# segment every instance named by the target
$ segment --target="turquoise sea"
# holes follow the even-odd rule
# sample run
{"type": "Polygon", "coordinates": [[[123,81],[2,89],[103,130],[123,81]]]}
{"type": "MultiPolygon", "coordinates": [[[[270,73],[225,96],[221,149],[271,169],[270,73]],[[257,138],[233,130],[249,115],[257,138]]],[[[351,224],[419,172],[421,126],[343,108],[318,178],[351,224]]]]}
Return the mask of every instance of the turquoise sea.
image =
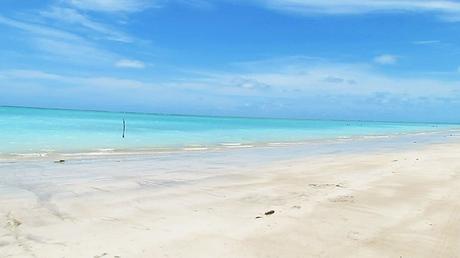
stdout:
{"type": "Polygon", "coordinates": [[[253,145],[268,144],[290,143],[321,139],[328,139],[359,136],[375,136],[427,132],[448,130],[460,128],[460,125],[448,124],[344,121],[300,120],[194,116],[89,111],[10,107],[0,107],[0,155],[62,153],[110,152],[123,151],[144,151],[168,149],[180,149],[184,150],[203,149],[210,147],[221,147],[226,148],[249,147],[253,145]],[[123,118],[126,122],[126,137],[122,139],[123,118]]]}

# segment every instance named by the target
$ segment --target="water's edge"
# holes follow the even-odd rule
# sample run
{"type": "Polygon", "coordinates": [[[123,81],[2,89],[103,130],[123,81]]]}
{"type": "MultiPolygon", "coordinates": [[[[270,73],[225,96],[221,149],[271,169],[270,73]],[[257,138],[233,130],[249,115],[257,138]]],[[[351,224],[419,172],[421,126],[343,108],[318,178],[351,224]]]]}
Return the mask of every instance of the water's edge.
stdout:
{"type": "Polygon", "coordinates": [[[166,153],[220,151],[234,149],[267,148],[326,143],[355,140],[402,137],[409,135],[421,135],[454,134],[460,129],[460,125],[448,124],[345,121],[303,120],[217,117],[163,115],[139,113],[122,113],[90,111],[0,107],[0,160],[29,159],[50,159],[92,156],[135,155],[166,153]],[[127,120],[126,138],[121,137],[122,120],[127,120]]]}
{"type": "Polygon", "coordinates": [[[318,154],[327,149],[327,152],[366,151],[371,151],[375,148],[385,148],[400,149],[407,148],[420,147],[426,145],[448,143],[453,140],[460,139],[460,130],[447,130],[443,131],[438,131],[418,133],[405,133],[389,135],[361,136],[346,137],[323,139],[319,139],[295,142],[280,142],[249,144],[227,144],[211,146],[194,146],[179,148],[163,148],[136,150],[108,150],[81,152],[72,152],[28,153],[23,154],[13,153],[0,155],[0,163],[11,162],[41,160],[45,161],[74,160],[99,160],[112,159],[135,158],[142,158],[168,156],[176,156],[179,160],[181,155],[198,155],[202,156],[218,154],[224,155],[230,153],[262,153],[268,150],[276,152],[314,154],[318,154]]]}

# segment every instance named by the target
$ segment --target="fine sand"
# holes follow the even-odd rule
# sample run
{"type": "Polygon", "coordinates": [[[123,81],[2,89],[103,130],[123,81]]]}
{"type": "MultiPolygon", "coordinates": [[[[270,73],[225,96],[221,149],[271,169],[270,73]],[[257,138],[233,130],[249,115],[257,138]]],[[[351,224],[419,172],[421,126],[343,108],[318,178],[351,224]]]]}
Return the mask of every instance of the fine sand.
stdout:
{"type": "MultiPolygon", "coordinates": [[[[78,258],[109,257],[213,257],[350,257],[439,258],[460,257],[460,143],[431,144],[396,150],[314,155],[301,158],[274,160],[268,162],[227,166],[223,161],[211,163],[196,158],[190,164],[185,161],[171,169],[166,161],[122,159],[79,161],[67,161],[61,164],[50,161],[35,161],[0,164],[0,257],[78,258]],[[264,214],[273,210],[274,214],[264,214]]],[[[225,152],[213,155],[225,157],[225,152]]]]}

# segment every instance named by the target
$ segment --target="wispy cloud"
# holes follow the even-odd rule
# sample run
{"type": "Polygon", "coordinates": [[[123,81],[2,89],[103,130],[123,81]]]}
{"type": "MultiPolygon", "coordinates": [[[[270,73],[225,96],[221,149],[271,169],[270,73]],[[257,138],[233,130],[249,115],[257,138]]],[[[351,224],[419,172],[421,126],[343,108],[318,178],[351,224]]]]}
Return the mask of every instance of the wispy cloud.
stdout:
{"type": "Polygon", "coordinates": [[[359,1],[353,0],[331,0],[327,1],[317,0],[255,0],[256,3],[261,3],[268,8],[285,11],[293,12],[303,14],[360,14],[374,12],[399,12],[403,11],[408,12],[431,12],[437,14],[447,21],[455,21],[456,18],[460,17],[460,2],[449,0],[364,0],[359,1]]]}
{"type": "MultiPolygon", "coordinates": [[[[318,0],[248,0],[247,3],[254,3],[272,9],[310,15],[311,14],[361,14],[373,12],[431,12],[438,15],[445,21],[455,22],[460,21],[460,3],[453,0],[364,0],[360,1],[352,0],[330,0],[326,1],[318,0]]],[[[219,2],[222,0],[63,0],[70,6],[80,9],[85,10],[107,12],[138,12],[153,7],[160,7],[172,2],[202,7],[211,7],[213,2],[219,2]]]]}
{"type": "Polygon", "coordinates": [[[115,66],[121,68],[129,68],[140,69],[145,68],[145,64],[141,61],[137,60],[121,59],[115,63],[115,66]]]}
{"type": "Polygon", "coordinates": [[[274,96],[294,98],[304,97],[321,94],[328,95],[359,95],[364,96],[384,92],[397,96],[407,95],[414,97],[452,96],[459,93],[456,87],[460,87],[460,82],[454,81],[447,81],[425,78],[409,78],[385,75],[379,72],[372,65],[360,63],[342,63],[322,61],[313,61],[307,62],[303,59],[295,58],[281,58],[276,61],[276,59],[247,62],[240,71],[231,73],[219,71],[205,71],[197,72],[195,77],[190,76],[189,80],[183,84],[190,88],[219,92],[223,94],[243,94],[266,96],[274,96]],[[255,86],[244,87],[245,83],[255,86]],[[292,60],[300,60],[297,64],[292,60]]]}
{"type": "Polygon", "coordinates": [[[385,55],[380,55],[375,57],[374,60],[374,62],[382,65],[392,65],[397,63],[399,58],[398,57],[394,55],[384,54],[385,55]]]}
{"type": "MultiPolygon", "coordinates": [[[[220,114],[279,115],[298,117],[314,117],[318,114],[324,114],[323,118],[346,118],[345,111],[353,118],[371,119],[388,117],[394,119],[404,116],[410,120],[416,120],[416,113],[419,119],[435,119],[450,118],[441,112],[446,105],[460,107],[460,82],[449,80],[438,80],[426,78],[409,78],[383,75],[370,65],[322,62],[300,63],[293,66],[292,61],[286,63],[282,61],[277,63],[272,60],[267,61],[273,69],[267,70],[262,59],[255,68],[243,68],[239,72],[203,71],[194,75],[166,82],[152,81],[143,81],[134,79],[106,76],[69,76],[34,70],[12,70],[0,71],[0,83],[15,86],[11,88],[0,88],[0,93],[4,95],[16,89],[34,89],[34,96],[49,94],[49,89],[60,92],[55,98],[61,102],[76,94],[87,96],[99,95],[97,100],[126,101],[147,109],[157,105],[157,111],[190,113],[214,110],[220,114]],[[424,114],[420,115],[421,110],[432,109],[431,116],[424,114]],[[395,116],[393,110],[399,110],[400,117],[395,116]],[[162,95],[161,101],[157,99],[158,94],[162,95]]],[[[26,95],[30,93],[20,91],[26,95]]]]}
{"type": "Polygon", "coordinates": [[[412,43],[416,45],[432,45],[441,43],[441,41],[439,40],[422,40],[418,41],[413,41],[412,43]]]}
{"type": "Polygon", "coordinates": [[[53,57],[57,57],[64,61],[71,62],[75,64],[79,64],[83,63],[91,64],[95,65],[97,61],[97,63],[109,63],[118,56],[104,49],[102,49],[97,47],[85,41],[67,41],[55,39],[46,38],[42,38],[38,37],[38,38],[33,39],[34,46],[39,50],[53,57]]]}
{"type": "Polygon", "coordinates": [[[5,17],[0,15],[0,25],[6,25],[18,29],[26,34],[22,35],[31,46],[42,53],[45,53],[49,59],[49,57],[56,57],[66,61],[72,61],[72,63],[86,63],[95,64],[96,62],[103,63],[113,63],[115,59],[119,59],[118,55],[111,52],[76,34],[66,31],[48,26],[40,24],[22,21],[17,20],[5,17]]]}
{"type": "Polygon", "coordinates": [[[16,70],[0,70],[0,75],[4,78],[13,80],[18,82],[31,80],[36,82],[39,81],[54,81],[59,83],[63,86],[72,86],[76,88],[83,87],[83,88],[94,87],[110,89],[119,89],[148,88],[152,87],[153,84],[146,83],[138,80],[106,76],[74,76],[64,75],[37,70],[16,70]]]}
{"type": "Polygon", "coordinates": [[[135,12],[143,10],[157,5],[158,4],[156,0],[65,0],[70,5],[83,10],[97,11],[106,12],[135,12]]]}
{"type": "Polygon", "coordinates": [[[53,19],[58,21],[64,23],[81,26],[103,35],[106,39],[128,43],[134,40],[129,36],[124,33],[117,30],[104,24],[96,22],[87,16],[82,14],[74,9],[54,6],[46,10],[39,12],[42,17],[53,19]]]}
{"type": "Polygon", "coordinates": [[[48,80],[58,80],[63,78],[65,78],[59,75],[41,71],[39,70],[24,70],[14,69],[12,70],[6,70],[0,71],[0,75],[4,78],[19,79],[29,79],[48,80]]]}
{"type": "Polygon", "coordinates": [[[120,78],[110,77],[91,77],[89,78],[74,78],[74,80],[80,81],[83,85],[91,87],[103,87],[109,89],[127,89],[142,88],[146,89],[151,87],[152,84],[151,84],[136,80],[120,78]]]}
{"type": "Polygon", "coordinates": [[[82,38],[74,34],[70,33],[60,30],[37,24],[30,23],[26,22],[22,22],[17,20],[8,18],[0,15],[0,24],[16,28],[30,33],[35,35],[52,38],[66,40],[81,40],[82,38]]]}

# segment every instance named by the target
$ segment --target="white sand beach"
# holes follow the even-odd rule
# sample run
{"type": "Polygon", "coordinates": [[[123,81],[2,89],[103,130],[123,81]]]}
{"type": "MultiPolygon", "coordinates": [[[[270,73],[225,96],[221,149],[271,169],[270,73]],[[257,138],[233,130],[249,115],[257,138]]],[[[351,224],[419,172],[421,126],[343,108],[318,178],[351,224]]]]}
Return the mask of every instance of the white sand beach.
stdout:
{"type": "Polygon", "coordinates": [[[460,258],[460,0],[4,0],[0,2],[0,258],[460,258]]]}
{"type": "Polygon", "coordinates": [[[419,257],[460,257],[460,143],[454,139],[444,143],[419,145],[414,144],[408,148],[304,156],[291,159],[274,159],[270,162],[229,165],[225,163],[225,152],[215,153],[211,162],[198,156],[191,161],[186,156],[181,163],[166,157],[155,159],[114,158],[99,160],[71,160],[59,165],[48,160],[34,161],[4,162],[0,164],[0,257],[78,258],[83,257],[233,257],[419,257]],[[270,215],[264,215],[269,211],[275,211],[270,215]]]}

